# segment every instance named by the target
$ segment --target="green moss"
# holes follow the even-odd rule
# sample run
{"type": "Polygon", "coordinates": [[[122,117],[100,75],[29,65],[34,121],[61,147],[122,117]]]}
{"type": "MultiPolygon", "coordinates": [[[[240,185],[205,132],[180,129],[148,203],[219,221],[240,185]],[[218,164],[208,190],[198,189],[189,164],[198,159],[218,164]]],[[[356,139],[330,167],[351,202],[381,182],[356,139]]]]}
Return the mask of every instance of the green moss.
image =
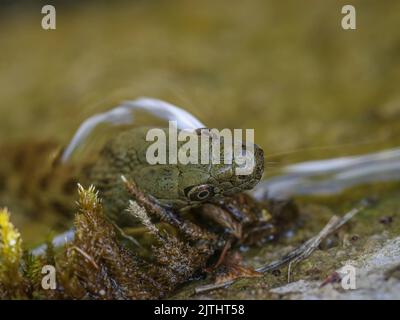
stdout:
{"type": "Polygon", "coordinates": [[[203,247],[198,247],[182,241],[165,231],[160,231],[151,222],[143,208],[131,203],[130,209],[131,213],[141,217],[147,230],[155,236],[158,241],[152,248],[152,256],[150,260],[146,260],[124,245],[118,231],[113,224],[109,222],[103,214],[101,202],[96,191],[92,186],[86,189],[79,185],[79,210],[74,219],[75,233],[74,240],[56,252],[50,242],[47,247],[45,255],[39,257],[33,256],[29,253],[22,254],[21,239],[19,233],[9,221],[9,214],[7,210],[0,211],[0,298],[73,299],[151,299],[164,297],[190,278],[200,268],[204,266],[213,251],[203,247]],[[51,264],[56,268],[57,276],[57,288],[53,290],[43,290],[41,286],[42,276],[41,272],[43,265],[51,264]]]}

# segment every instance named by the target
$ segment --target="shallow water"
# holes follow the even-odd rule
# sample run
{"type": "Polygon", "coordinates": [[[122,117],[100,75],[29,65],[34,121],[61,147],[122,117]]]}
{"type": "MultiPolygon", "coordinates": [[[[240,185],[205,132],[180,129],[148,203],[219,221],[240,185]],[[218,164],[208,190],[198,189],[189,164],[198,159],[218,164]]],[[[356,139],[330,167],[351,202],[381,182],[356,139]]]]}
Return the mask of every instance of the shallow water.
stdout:
{"type": "Polygon", "coordinates": [[[284,199],[304,195],[314,196],[323,195],[334,195],[356,186],[391,181],[400,181],[400,149],[391,149],[359,156],[344,157],[310,161],[289,165],[283,169],[281,174],[265,179],[258,185],[252,193],[257,199],[278,198],[284,199]]]}

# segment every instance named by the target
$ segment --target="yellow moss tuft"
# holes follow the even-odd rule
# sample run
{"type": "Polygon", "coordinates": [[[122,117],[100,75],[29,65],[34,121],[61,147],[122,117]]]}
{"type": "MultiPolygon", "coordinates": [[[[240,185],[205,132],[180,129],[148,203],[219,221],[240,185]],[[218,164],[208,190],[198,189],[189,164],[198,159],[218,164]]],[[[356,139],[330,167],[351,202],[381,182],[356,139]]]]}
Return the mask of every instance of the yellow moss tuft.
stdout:
{"type": "Polygon", "coordinates": [[[17,270],[22,256],[22,249],[21,245],[22,243],[20,234],[10,221],[10,212],[5,208],[0,210],[0,281],[9,272],[13,270],[17,270]]]}
{"type": "Polygon", "coordinates": [[[98,195],[98,190],[97,192],[95,188],[92,184],[88,189],[85,189],[82,185],[78,183],[78,193],[79,197],[78,204],[81,211],[81,212],[86,211],[98,211],[101,206],[101,200],[98,195]]]}
{"type": "Polygon", "coordinates": [[[0,298],[11,298],[20,297],[23,285],[21,285],[20,263],[22,258],[22,242],[20,234],[10,221],[10,212],[5,208],[0,209],[0,298]]]}

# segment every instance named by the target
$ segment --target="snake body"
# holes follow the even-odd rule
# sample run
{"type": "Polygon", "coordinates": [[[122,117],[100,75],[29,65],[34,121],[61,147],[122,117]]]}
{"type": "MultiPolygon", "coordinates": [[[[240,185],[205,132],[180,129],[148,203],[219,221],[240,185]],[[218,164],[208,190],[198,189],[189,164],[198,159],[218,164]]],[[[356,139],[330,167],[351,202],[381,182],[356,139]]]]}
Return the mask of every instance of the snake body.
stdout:
{"type": "MultiPolygon", "coordinates": [[[[228,164],[221,163],[195,164],[183,164],[179,163],[173,164],[149,164],[146,158],[146,151],[153,142],[146,140],[146,134],[149,128],[135,128],[121,133],[107,143],[100,154],[90,173],[90,181],[99,189],[104,201],[105,211],[114,219],[118,221],[124,220],[124,210],[127,206],[130,196],[127,192],[121,180],[121,175],[135,182],[139,189],[150,196],[162,206],[181,211],[193,207],[199,206],[203,203],[229,196],[251,189],[258,183],[262,176],[264,167],[263,151],[258,146],[254,145],[255,161],[254,171],[250,174],[241,176],[235,174],[236,163],[228,164]]],[[[170,150],[167,144],[165,152],[169,155],[170,150]]],[[[168,129],[162,129],[167,137],[168,137],[168,129]]],[[[185,142],[178,142],[178,148],[182,146],[185,142]]],[[[223,155],[223,144],[220,151],[223,155]]]]}
{"type": "MultiPolygon", "coordinates": [[[[203,204],[212,200],[224,198],[253,188],[261,178],[264,166],[263,151],[255,145],[255,166],[252,174],[244,176],[235,175],[236,164],[176,164],[149,164],[146,159],[146,150],[152,142],[146,141],[146,133],[149,128],[143,127],[124,131],[109,140],[90,164],[54,164],[54,155],[61,150],[56,143],[24,143],[18,147],[1,147],[0,184],[0,206],[7,206],[12,211],[29,220],[35,221],[42,220],[56,230],[63,230],[76,210],[76,186],[78,182],[85,186],[94,185],[100,192],[106,214],[122,224],[127,224],[125,210],[131,197],[127,192],[121,179],[121,174],[133,181],[145,193],[162,206],[180,211],[203,204]]],[[[162,129],[165,133],[168,138],[168,129],[162,129]]],[[[168,145],[165,152],[170,152],[168,145]]]]}

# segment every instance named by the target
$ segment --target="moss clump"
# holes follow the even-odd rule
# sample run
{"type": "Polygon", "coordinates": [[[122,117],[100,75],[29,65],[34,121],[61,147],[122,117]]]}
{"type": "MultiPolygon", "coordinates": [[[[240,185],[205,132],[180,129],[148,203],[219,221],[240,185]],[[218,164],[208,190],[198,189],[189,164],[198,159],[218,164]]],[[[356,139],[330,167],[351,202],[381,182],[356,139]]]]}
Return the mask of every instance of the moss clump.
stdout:
{"type": "Polygon", "coordinates": [[[152,250],[152,257],[147,259],[137,254],[125,246],[121,240],[119,230],[104,216],[101,202],[96,191],[92,186],[87,189],[79,186],[79,209],[74,220],[75,234],[74,240],[56,253],[49,240],[45,256],[36,257],[28,253],[23,254],[20,235],[9,221],[9,213],[4,209],[0,216],[1,235],[0,259],[1,263],[0,284],[0,298],[39,299],[148,299],[164,297],[182,283],[190,278],[199,268],[203,267],[213,252],[205,246],[196,246],[181,241],[173,235],[158,229],[150,220],[145,210],[134,202],[130,203],[128,212],[141,220],[145,228],[156,240],[152,250]],[[41,285],[43,276],[41,272],[43,265],[52,264],[56,270],[57,285],[55,290],[44,290],[41,285]]]}
{"type": "Polygon", "coordinates": [[[41,286],[42,276],[42,266],[54,263],[54,252],[50,242],[47,247],[46,254],[40,257],[34,256],[22,248],[22,239],[20,234],[10,221],[10,214],[7,209],[0,209],[0,299],[21,299],[44,298],[53,298],[55,293],[43,290],[41,286]]]}
{"type": "Polygon", "coordinates": [[[17,229],[12,224],[10,221],[10,215],[7,209],[1,209],[0,212],[0,296],[12,297],[14,295],[18,296],[18,284],[21,279],[19,271],[19,267],[21,260],[22,254],[21,241],[21,237],[17,229]]]}

